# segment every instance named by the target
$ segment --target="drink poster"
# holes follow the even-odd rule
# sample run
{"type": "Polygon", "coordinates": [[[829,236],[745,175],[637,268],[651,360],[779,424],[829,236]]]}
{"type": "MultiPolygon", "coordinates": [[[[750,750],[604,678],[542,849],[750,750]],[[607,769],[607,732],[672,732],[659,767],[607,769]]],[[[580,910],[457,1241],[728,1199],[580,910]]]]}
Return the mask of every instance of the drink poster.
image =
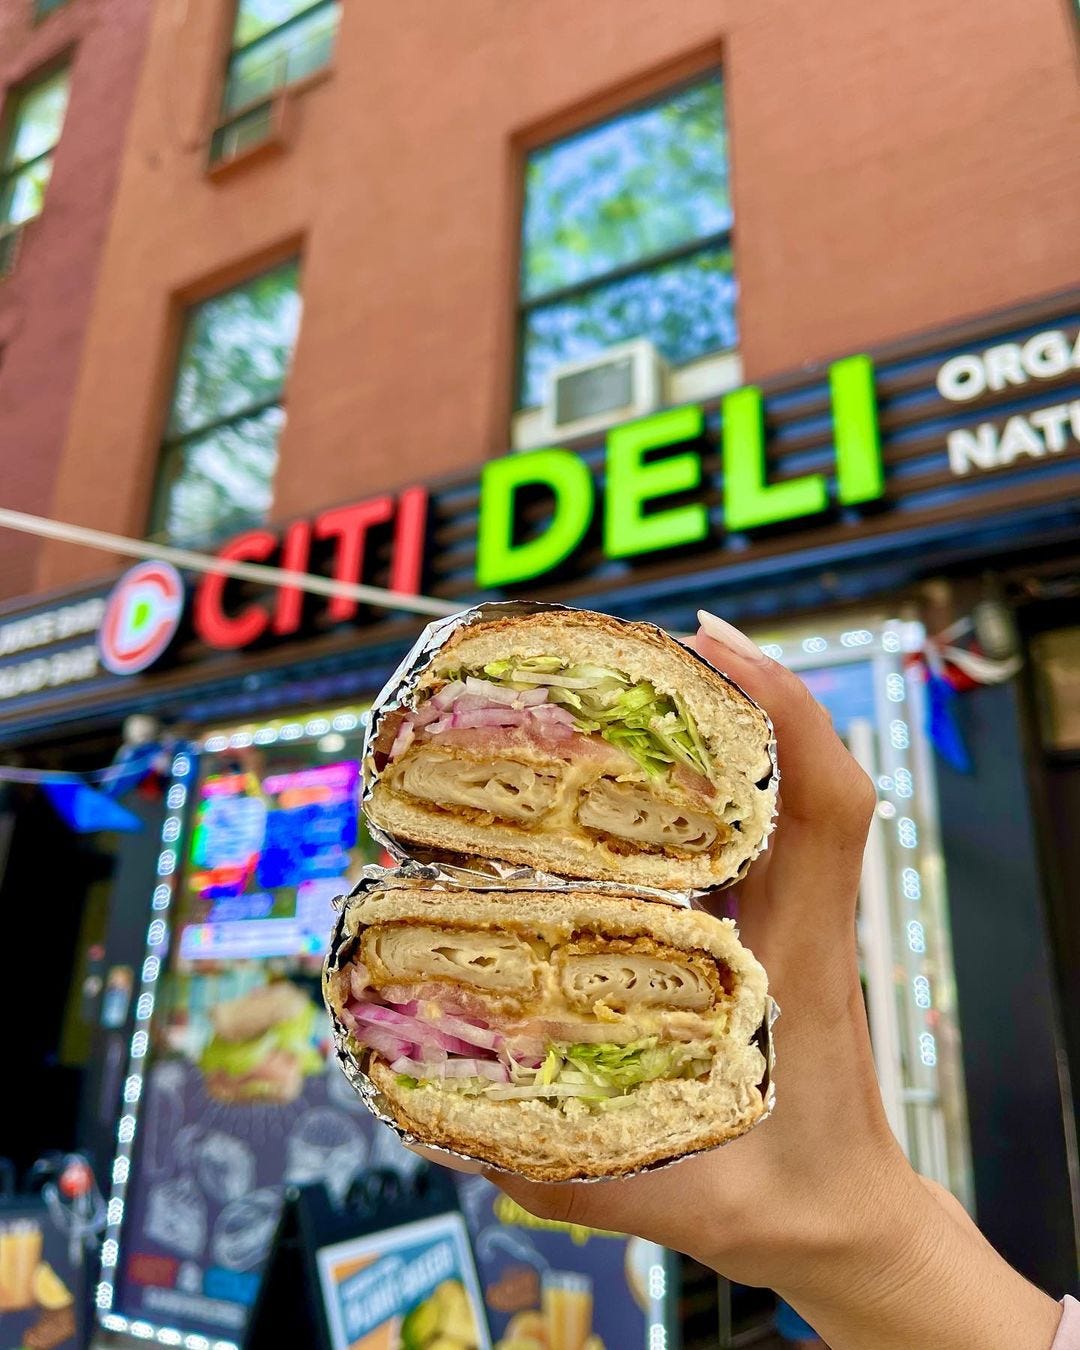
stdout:
{"type": "Polygon", "coordinates": [[[671,1325],[670,1256],[663,1248],[636,1238],[534,1217],[482,1177],[461,1175],[458,1179],[459,1199],[472,1240],[494,1350],[646,1350],[659,1344],[674,1344],[671,1325]]]}
{"type": "Polygon", "coordinates": [[[464,1221],[459,1213],[447,1213],[322,1248],[317,1255],[320,1282],[333,1350],[491,1350],[478,1283],[464,1221]]]}
{"type": "Polygon", "coordinates": [[[75,1350],[78,1343],[75,1304],[77,1288],[68,1245],[68,1234],[54,1225],[42,1203],[0,1207],[0,1350],[75,1350]]]}

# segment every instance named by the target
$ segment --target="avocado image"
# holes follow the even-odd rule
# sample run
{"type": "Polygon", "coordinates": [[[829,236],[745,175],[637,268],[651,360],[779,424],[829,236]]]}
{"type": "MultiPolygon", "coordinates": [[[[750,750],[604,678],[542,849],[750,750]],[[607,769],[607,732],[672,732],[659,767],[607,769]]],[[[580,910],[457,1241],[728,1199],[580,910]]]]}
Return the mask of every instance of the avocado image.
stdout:
{"type": "Polygon", "coordinates": [[[429,1297],[410,1311],[404,1319],[401,1329],[401,1350],[476,1350],[477,1338],[475,1321],[464,1286],[458,1279],[448,1279],[438,1286],[429,1297]]]}

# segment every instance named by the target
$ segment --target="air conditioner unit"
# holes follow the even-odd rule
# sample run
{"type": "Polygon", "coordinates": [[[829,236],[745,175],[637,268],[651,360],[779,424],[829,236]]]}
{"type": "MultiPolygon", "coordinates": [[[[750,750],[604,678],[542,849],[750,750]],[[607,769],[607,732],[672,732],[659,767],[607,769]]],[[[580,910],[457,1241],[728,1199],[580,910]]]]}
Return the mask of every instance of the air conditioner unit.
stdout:
{"type": "Polygon", "coordinates": [[[570,438],[591,433],[654,411],[666,401],[668,370],[665,362],[651,342],[639,339],[614,346],[592,357],[556,367],[549,375],[548,395],[543,408],[548,437],[570,438]]]}

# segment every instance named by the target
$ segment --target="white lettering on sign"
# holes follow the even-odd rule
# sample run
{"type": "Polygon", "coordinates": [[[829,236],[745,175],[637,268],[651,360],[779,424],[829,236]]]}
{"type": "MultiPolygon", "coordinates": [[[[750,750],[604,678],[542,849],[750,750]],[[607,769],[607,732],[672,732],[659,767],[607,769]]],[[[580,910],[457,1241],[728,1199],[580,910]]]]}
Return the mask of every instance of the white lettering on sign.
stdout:
{"type": "Polygon", "coordinates": [[[949,433],[947,440],[950,468],[954,475],[964,475],[973,470],[987,470],[1010,465],[1022,457],[1037,459],[1058,454],[1080,443],[1080,399],[1008,418],[1003,425],[992,422],[979,423],[974,429],[957,429],[949,433]]]}
{"type": "Polygon", "coordinates": [[[936,386],[942,397],[954,402],[969,402],[989,392],[998,392],[1009,387],[1021,387],[1033,380],[1053,379],[1080,367],[1080,332],[1072,339],[1062,330],[1048,330],[1035,335],[1023,343],[1003,343],[981,352],[958,355],[943,364],[937,373],[936,386]]]}
{"type": "Polygon", "coordinates": [[[87,679],[98,673],[99,663],[97,645],[88,645],[45,656],[41,656],[0,668],[0,701],[87,679]]]}
{"type": "Polygon", "coordinates": [[[0,625],[0,657],[11,655],[79,635],[97,631],[105,608],[105,600],[99,596],[78,603],[13,620],[0,625]]]}

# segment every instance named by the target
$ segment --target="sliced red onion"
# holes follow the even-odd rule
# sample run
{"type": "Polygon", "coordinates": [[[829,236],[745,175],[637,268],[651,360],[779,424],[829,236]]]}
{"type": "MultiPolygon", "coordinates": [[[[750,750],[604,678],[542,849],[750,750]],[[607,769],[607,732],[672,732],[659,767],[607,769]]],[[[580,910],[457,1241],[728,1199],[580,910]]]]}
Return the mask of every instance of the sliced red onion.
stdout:
{"type": "Polygon", "coordinates": [[[443,711],[451,707],[454,702],[466,689],[465,683],[459,680],[450,682],[430,698],[424,705],[422,711],[429,709],[436,711],[443,711]]]}
{"type": "MultiPolygon", "coordinates": [[[[436,1029],[457,1038],[471,1047],[477,1046],[490,1050],[496,1050],[502,1039],[499,1035],[484,1027],[475,1025],[472,1021],[444,1015],[439,1017],[435,1024],[436,1029]]],[[[427,1019],[422,1019],[428,1024],[427,1019]]]]}
{"type": "Polygon", "coordinates": [[[423,1046],[432,1046],[453,1054],[475,1055],[477,1041],[460,1038],[452,1031],[445,1031],[429,1022],[406,1014],[394,1008],[352,1000],[348,1007],[362,1028],[358,1033],[363,1039],[366,1034],[363,1028],[371,1025],[384,1026],[393,1032],[423,1046]]]}
{"type": "Polygon", "coordinates": [[[405,717],[401,724],[390,748],[388,758],[392,760],[405,753],[415,738],[415,723],[411,717],[405,717]]]}
{"type": "Polygon", "coordinates": [[[414,1016],[418,1015],[419,1003],[416,999],[401,999],[389,996],[385,991],[382,991],[382,995],[387,1003],[392,1004],[401,1012],[408,1016],[414,1016]]]}
{"type": "Polygon", "coordinates": [[[357,999],[365,999],[369,984],[369,973],[364,965],[359,962],[354,962],[350,967],[349,975],[350,989],[352,996],[357,999]]]}
{"type": "Polygon", "coordinates": [[[357,1027],[356,1035],[366,1047],[375,1051],[390,1061],[404,1055],[409,1055],[415,1052],[414,1044],[410,1040],[395,1035],[389,1030],[371,1026],[357,1027]]]}

